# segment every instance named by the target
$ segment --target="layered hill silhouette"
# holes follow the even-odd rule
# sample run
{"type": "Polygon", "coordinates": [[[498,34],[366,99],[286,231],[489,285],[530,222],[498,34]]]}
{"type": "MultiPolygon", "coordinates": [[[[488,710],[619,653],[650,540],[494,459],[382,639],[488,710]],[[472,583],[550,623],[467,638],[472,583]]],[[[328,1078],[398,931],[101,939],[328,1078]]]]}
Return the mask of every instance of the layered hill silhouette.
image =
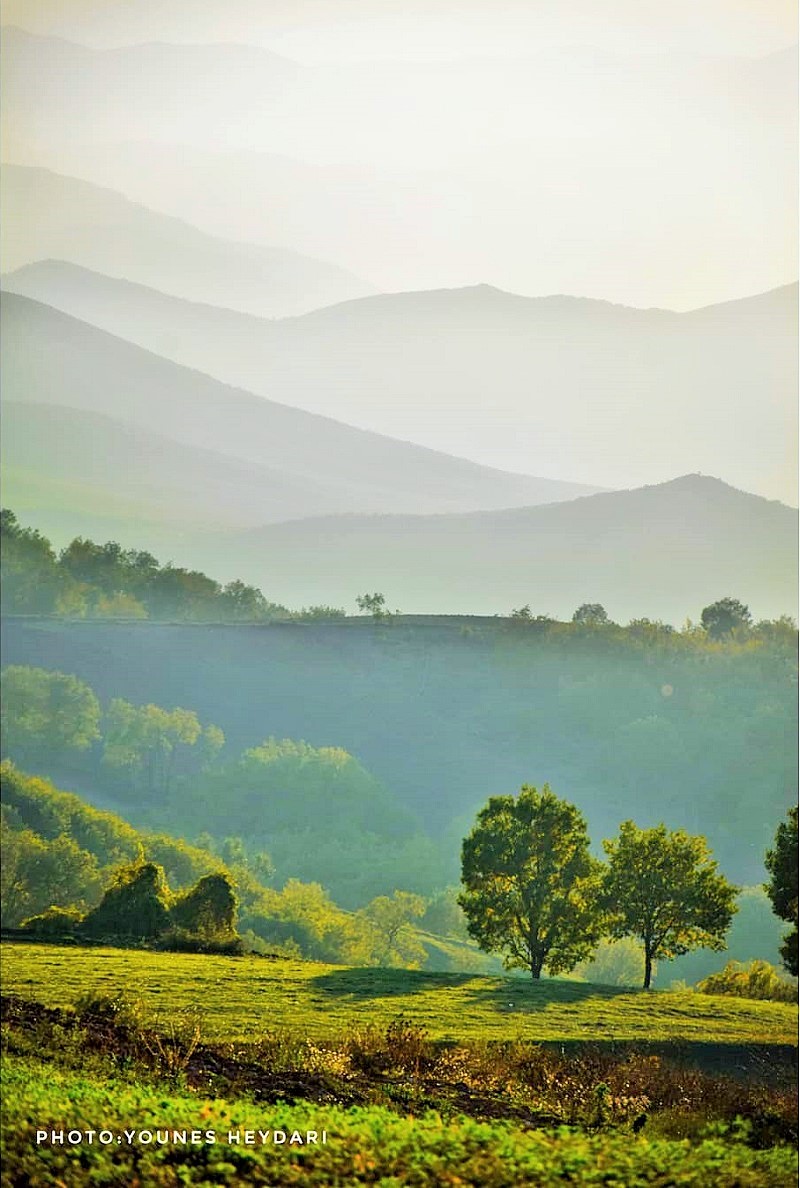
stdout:
{"type": "Polygon", "coordinates": [[[474,514],[433,516],[346,516],[275,525],[253,532],[196,539],[194,550],[209,569],[242,574],[247,580],[268,584],[272,596],[289,605],[297,600],[351,603],[356,594],[365,589],[384,591],[390,606],[409,612],[506,613],[527,603],[533,612],[567,618],[582,602],[600,602],[617,622],[644,616],[681,625],[688,614],[697,619],[702,607],[729,593],[748,603],[757,618],[797,613],[797,511],[780,503],[753,496],[708,476],[688,475],[669,482],[633,490],[603,493],[553,505],[474,514]]]}
{"type": "Polygon", "coordinates": [[[296,313],[374,292],[374,287],[340,267],[284,249],[238,242],[211,236],[182,220],[164,215],[131,201],[114,191],[43,169],[4,164],[0,181],[3,210],[2,255],[6,268],[16,268],[39,259],[54,257],[141,282],[188,299],[208,301],[268,316],[296,313]]]}
{"type": "Polygon", "coordinates": [[[741,487],[788,501],[794,501],[797,364],[797,285],[683,314],[659,309],[643,310],[569,297],[525,298],[486,286],[366,297],[274,322],[176,298],[57,261],[41,261],[5,276],[6,287],[58,308],[185,365],[260,394],[384,434],[524,472],[548,473],[569,458],[569,477],[588,477],[607,486],[634,485],[679,472],[712,472],[741,487]]]}
{"type": "Polygon", "coordinates": [[[108,185],[157,210],[188,220],[212,234],[280,246],[345,265],[387,291],[487,281],[517,293],[568,291],[640,304],[697,305],[731,294],[765,290],[791,277],[788,262],[794,258],[796,54],[789,50],[753,59],[649,48],[646,54],[571,42],[559,49],[522,36],[512,58],[442,56],[437,61],[298,63],[249,45],[143,44],[103,50],[6,28],[2,41],[5,158],[108,185]],[[548,135],[543,114],[556,115],[559,135],[548,135]],[[754,242],[759,252],[744,252],[740,245],[754,242]]]}
{"type": "Polygon", "coordinates": [[[37,524],[55,533],[113,531],[133,541],[136,521],[181,529],[198,525],[254,525],[337,511],[427,511],[487,508],[569,498],[591,491],[590,487],[506,473],[363,431],[256,396],[169,361],[42,304],[7,292],[2,303],[2,379],[6,408],[3,439],[7,501],[37,515],[37,524]]]}

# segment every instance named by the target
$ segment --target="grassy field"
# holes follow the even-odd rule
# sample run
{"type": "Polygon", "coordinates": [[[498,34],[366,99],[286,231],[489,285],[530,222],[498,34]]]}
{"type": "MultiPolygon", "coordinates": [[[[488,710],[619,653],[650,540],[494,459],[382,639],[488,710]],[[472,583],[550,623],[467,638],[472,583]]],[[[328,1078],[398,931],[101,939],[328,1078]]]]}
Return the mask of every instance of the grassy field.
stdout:
{"type": "Polygon", "coordinates": [[[720,1044],[797,1043],[797,1008],[792,1005],[707,996],[689,992],[638,992],[569,981],[545,980],[537,984],[506,978],[379,969],[350,969],[314,963],[247,957],[237,959],[191,954],[164,954],[108,948],[81,948],[5,943],[2,948],[2,990],[52,1006],[70,1005],[87,993],[127,994],[141,1001],[145,1017],[155,1019],[199,1009],[205,1038],[241,1042],[278,1028],[296,1030],[311,1038],[323,1038],[368,1022],[384,1027],[401,1015],[425,1028],[432,1039],[562,1041],[689,1041],[720,1044]]]}

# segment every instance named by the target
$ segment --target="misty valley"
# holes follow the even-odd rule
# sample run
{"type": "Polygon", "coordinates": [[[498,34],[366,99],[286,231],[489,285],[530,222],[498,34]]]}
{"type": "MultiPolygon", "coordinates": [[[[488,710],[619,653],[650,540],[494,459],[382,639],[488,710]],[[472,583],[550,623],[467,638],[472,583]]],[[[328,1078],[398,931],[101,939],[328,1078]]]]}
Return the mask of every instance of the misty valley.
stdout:
{"type": "Polygon", "coordinates": [[[2,1020],[2,1188],[180,1188],[187,1185],[341,1188],[788,1188],[798,1180],[798,673],[796,16],[790,3],[468,0],[328,0],[3,1],[0,255],[3,500],[0,515],[0,977],[2,1020]]]}

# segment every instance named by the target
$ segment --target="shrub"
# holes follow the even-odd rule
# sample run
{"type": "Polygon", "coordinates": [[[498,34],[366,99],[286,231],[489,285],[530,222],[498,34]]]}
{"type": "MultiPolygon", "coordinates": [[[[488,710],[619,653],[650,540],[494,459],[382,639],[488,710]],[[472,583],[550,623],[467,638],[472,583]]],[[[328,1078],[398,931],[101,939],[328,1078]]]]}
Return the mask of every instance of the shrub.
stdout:
{"type": "Polygon", "coordinates": [[[176,927],[171,929],[160,936],[153,947],[161,951],[211,954],[226,956],[242,956],[248,949],[243,939],[237,935],[223,937],[211,938],[176,927]]]}
{"type": "Polygon", "coordinates": [[[62,938],[73,933],[84,917],[78,909],[52,906],[43,913],[30,917],[22,922],[21,928],[39,939],[51,939],[62,938]]]}
{"type": "Polygon", "coordinates": [[[697,986],[698,991],[705,994],[728,995],[744,998],[780,1002],[793,1002],[797,1000],[798,992],[797,983],[781,976],[777,970],[767,961],[755,960],[748,964],[734,961],[728,962],[723,970],[704,979],[697,986]]]}
{"type": "Polygon", "coordinates": [[[99,905],[86,915],[81,927],[87,934],[97,937],[118,937],[152,939],[167,931],[169,924],[169,893],[162,868],[153,863],[140,862],[122,866],[114,881],[106,891],[99,905]]]}

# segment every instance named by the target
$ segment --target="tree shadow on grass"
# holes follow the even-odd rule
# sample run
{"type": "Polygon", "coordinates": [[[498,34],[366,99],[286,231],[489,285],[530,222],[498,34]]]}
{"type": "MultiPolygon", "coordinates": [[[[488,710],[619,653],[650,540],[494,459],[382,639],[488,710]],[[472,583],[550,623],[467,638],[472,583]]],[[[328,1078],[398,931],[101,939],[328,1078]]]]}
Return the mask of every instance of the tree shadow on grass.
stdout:
{"type": "Polygon", "coordinates": [[[318,992],[347,999],[353,1002],[406,997],[432,991],[460,991],[468,1008],[487,1008],[498,1013],[526,1013],[541,1010],[551,1005],[579,1004],[589,999],[608,999],[635,992],[631,988],[599,985],[554,979],[544,979],[535,983],[531,979],[492,977],[467,973],[416,971],[372,967],[367,969],[338,969],[311,979],[310,985],[318,992]]]}

